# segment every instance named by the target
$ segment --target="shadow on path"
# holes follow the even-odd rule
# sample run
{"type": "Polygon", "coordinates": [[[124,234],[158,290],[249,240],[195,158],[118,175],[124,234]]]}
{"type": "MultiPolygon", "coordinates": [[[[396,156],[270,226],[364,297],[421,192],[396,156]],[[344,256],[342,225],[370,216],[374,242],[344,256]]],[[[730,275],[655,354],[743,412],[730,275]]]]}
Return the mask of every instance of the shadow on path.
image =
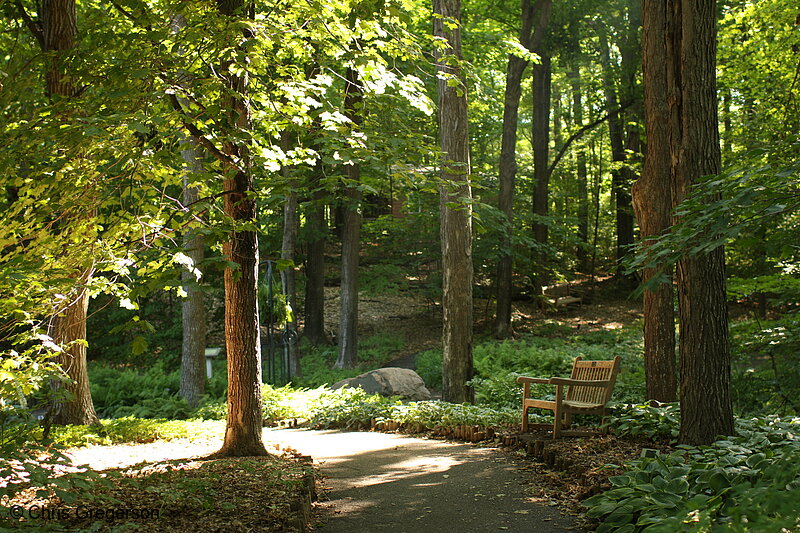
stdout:
{"type": "Polygon", "coordinates": [[[528,500],[519,472],[505,453],[492,449],[385,433],[267,429],[264,433],[265,442],[291,448],[314,458],[326,479],[328,505],[319,532],[372,532],[391,531],[396,533],[439,532],[475,532],[504,531],[546,533],[579,530],[571,518],[563,516],[555,509],[528,500]]]}

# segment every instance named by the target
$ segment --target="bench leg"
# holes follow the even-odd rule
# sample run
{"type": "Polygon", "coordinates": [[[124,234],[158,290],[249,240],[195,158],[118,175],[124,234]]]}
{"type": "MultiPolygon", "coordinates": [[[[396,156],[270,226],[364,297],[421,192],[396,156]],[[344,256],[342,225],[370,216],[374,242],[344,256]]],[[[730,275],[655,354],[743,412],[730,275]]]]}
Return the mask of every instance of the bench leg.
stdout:
{"type": "Polygon", "coordinates": [[[529,422],[528,415],[528,411],[529,407],[523,406],[522,413],[522,432],[524,433],[528,432],[529,422]]]}

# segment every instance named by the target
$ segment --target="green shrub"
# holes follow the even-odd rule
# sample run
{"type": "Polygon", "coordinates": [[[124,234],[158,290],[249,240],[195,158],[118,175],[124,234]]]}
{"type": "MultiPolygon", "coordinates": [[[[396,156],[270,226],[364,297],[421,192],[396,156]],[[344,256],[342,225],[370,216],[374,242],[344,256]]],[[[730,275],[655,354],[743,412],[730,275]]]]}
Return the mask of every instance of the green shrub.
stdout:
{"type": "Polygon", "coordinates": [[[646,437],[652,440],[659,439],[675,439],[679,436],[680,420],[680,411],[678,403],[663,404],[656,406],[646,404],[618,404],[609,418],[608,425],[617,436],[646,437]]]}
{"type": "Polygon", "coordinates": [[[399,403],[394,404],[385,418],[403,423],[417,423],[429,428],[440,427],[452,427],[460,425],[498,426],[518,423],[520,418],[519,409],[498,409],[482,406],[463,404],[453,404],[441,401],[421,401],[423,402],[399,403]]]}
{"type": "MultiPolygon", "coordinates": [[[[92,363],[88,366],[93,401],[99,416],[105,418],[131,417],[146,418],[186,419],[197,415],[179,395],[180,379],[180,369],[168,370],[165,362],[161,361],[146,369],[121,367],[92,363]]],[[[213,361],[213,377],[207,381],[204,402],[215,402],[224,399],[227,387],[226,361],[222,359],[213,361]]]]}
{"type": "Polygon", "coordinates": [[[429,389],[441,390],[442,384],[442,356],[441,351],[433,350],[427,350],[417,355],[416,360],[416,371],[423,380],[429,389]]]}
{"type": "Polygon", "coordinates": [[[407,289],[409,284],[407,268],[394,264],[380,263],[369,266],[360,272],[359,283],[359,289],[368,295],[374,296],[395,295],[407,289]]]}
{"type": "Polygon", "coordinates": [[[737,435],[701,447],[681,446],[677,452],[638,459],[627,463],[624,474],[610,478],[612,489],[585,500],[588,516],[603,520],[597,532],[620,531],[672,532],[677,531],[767,531],[796,530],[800,525],[800,516],[796,504],[800,491],[800,419],[781,420],[774,417],[736,421],[737,435]]]}
{"type": "Polygon", "coordinates": [[[796,415],[800,413],[800,374],[797,370],[800,366],[800,318],[794,315],[787,315],[778,320],[769,321],[745,320],[731,323],[732,379],[732,395],[736,412],[742,415],[766,414],[773,413],[796,415]]]}

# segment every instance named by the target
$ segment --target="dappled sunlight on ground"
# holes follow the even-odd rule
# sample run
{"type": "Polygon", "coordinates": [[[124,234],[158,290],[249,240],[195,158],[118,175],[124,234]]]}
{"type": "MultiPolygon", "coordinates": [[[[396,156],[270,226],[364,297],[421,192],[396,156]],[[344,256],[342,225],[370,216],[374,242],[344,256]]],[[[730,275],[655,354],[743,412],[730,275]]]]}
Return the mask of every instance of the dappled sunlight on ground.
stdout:
{"type": "Polygon", "coordinates": [[[222,441],[221,437],[217,439],[210,439],[201,441],[186,439],[178,439],[170,441],[158,441],[153,443],[104,446],[90,446],[70,449],[65,453],[71,460],[74,465],[87,465],[94,470],[104,470],[114,468],[122,468],[145,462],[155,462],[202,457],[209,455],[221,447],[222,441]]]}

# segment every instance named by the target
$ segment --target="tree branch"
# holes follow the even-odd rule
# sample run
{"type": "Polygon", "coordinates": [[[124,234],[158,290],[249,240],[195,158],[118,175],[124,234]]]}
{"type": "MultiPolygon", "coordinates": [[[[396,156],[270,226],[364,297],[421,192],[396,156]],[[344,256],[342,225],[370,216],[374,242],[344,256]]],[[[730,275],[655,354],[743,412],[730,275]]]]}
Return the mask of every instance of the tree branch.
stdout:
{"type": "Polygon", "coordinates": [[[25,9],[20,0],[16,0],[15,5],[20,16],[31,33],[36,39],[40,46],[42,51],[46,51],[46,45],[43,31],[40,23],[32,19],[25,9]]]}
{"type": "Polygon", "coordinates": [[[563,157],[571,144],[582,137],[587,132],[608,119],[612,115],[626,109],[631,106],[634,102],[630,102],[610,111],[604,116],[585,125],[580,128],[568,138],[559,150],[552,163],[548,168],[548,175],[552,175],[557,165],[563,157]]]}
{"type": "Polygon", "coordinates": [[[229,155],[220,150],[212,141],[205,137],[200,129],[186,120],[186,114],[178,98],[175,94],[168,94],[173,109],[180,113],[183,118],[182,122],[184,127],[198,144],[208,150],[211,155],[221,162],[237,169],[240,171],[242,170],[238,163],[229,155]]]}

